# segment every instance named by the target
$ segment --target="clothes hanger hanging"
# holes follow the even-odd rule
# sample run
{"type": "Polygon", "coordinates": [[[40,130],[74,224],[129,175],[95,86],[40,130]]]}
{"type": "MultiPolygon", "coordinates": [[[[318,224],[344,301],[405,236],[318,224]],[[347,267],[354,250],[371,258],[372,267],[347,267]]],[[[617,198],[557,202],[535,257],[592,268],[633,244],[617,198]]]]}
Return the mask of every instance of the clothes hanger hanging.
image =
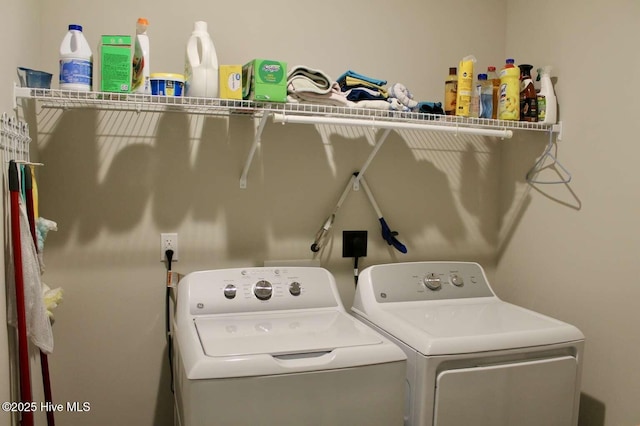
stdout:
{"type": "Polygon", "coordinates": [[[567,184],[571,181],[572,177],[571,173],[566,169],[552,152],[551,152],[554,146],[553,136],[553,132],[549,131],[549,142],[544,152],[538,159],[532,168],[526,173],[526,181],[531,184],[567,184]],[[542,170],[548,168],[555,168],[562,179],[557,180],[539,180],[535,178],[542,170]],[[551,159],[551,163],[545,164],[547,158],[551,159]]]}

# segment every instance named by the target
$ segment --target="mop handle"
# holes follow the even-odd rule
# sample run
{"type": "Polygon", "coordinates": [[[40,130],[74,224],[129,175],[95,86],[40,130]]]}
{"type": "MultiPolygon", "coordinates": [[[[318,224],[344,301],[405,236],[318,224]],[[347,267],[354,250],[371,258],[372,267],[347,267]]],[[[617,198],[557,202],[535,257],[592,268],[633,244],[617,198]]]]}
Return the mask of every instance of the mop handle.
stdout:
{"type": "Polygon", "coordinates": [[[378,218],[382,218],[382,213],[374,199],[372,194],[364,178],[364,176],[360,177],[360,183],[361,183],[368,198],[373,207],[378,218]]]}
{"type": "MultiPolygon", "coordinates": [[[[32,398],[30,372],[27,334],[25,301],[22,253],[22,248],[20,234],[20,209],[19,205],[20,193],[20,188],[19,177],[17,167],[15,162],[11,161],[9,167],[9,180],[11,219],[11,230],[14,266],[18,329],[18,346],[20,381],[20,400],[24,403],[32,403],[32,398]]],[[[21,412],[22,417],[21,426],[33,426],[34,422],[33,413],[29,410],[21,412]]]]}
{"type": "Polygon", "coordinates": [[[347,185],[343,191],[333,212],[334,217],[338,210],[344,202],[347,196],[351,190],[353,186],[354,182],[357,177],[357,172],[351,176],[351,177],[347,185]]]}
{"type": "Polygon", "coordinates": [[[331,227],[335,219],[335,215],[333,214],[328,217],[323,225],[318,231],[315,238],[314,243],[318,244],[320,240],[321,240],[331,227]]]}
{"type": "Polygon", "coordinates": [[[350,179],[349,182],[343,191],[333,211],[327,218],[324,223],[321,227],[316,234],[315,240],[311,246],[311,250],[314,252],[318,252],[321,247],[321,241],[330,229],[335,219],[337,212],[341,206],[344,202],[352,187],[358,173],[354,173],[350,179]]]}

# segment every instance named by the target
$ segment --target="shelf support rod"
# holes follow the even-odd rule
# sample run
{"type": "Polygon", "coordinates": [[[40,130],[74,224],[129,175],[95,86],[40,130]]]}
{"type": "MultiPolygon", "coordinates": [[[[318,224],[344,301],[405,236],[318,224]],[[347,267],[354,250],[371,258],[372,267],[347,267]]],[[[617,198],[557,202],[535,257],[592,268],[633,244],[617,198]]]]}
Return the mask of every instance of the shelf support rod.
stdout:
{"type": "Polygon", "coordinates": [[[256,129],[253,142],[240,179],[240,189],[247,189],[247,178],[248,174],[253,158],[258,147],[261,141],[261,136],[266,123],[268,116],[269,118],[270,113],[265,112],[260,119],[259,123],[256,129]]]}
{"type": "Polygon", "coordinates": [[[358,174],[355,178],[353,184],[353,188],[355,191],[359,190],[359,186],[360,180],[364,175],[365,172],[376,155],[392,129],[387,128],[382,135],[381,135],[369,156],[361,168],[358,174]]]}
{"type": "Polygon", "coordinates": [[[556,132],[557,134],[557,140],[560,141],[562,140],[563,130],[563,125],[562,121],[557,122],[559,123],[553,125],[551,131],[552,132],[556,132]]]}
{"type": "Polygon", "coordinates": [[[13,86],[13,108],[17,113],[18,107],[18,99],[21,98],[31,98],[32,96],[31,92],[31,88],[26,87],[22,87],[17,84],[14,81],[13,86]]]}
{"type": "Polygon", "coordinates": [[[413,130],[429,131],[462,134],[467,134],[483,136],[489,136],[507,139],[513,137],[513,131],[509,129],[500,129],[469,127],[459,127],[457,122],[455,126],[451,126],[450,123],[436,121],[414,122],[391,121],[381,120],[370,120],[330,117],[314,116],[292,115],[287,115],[280,113],[273,114],[273,121],[277,123],[321,124],[344,126],[377,128],[380,129],[413,130]]]}

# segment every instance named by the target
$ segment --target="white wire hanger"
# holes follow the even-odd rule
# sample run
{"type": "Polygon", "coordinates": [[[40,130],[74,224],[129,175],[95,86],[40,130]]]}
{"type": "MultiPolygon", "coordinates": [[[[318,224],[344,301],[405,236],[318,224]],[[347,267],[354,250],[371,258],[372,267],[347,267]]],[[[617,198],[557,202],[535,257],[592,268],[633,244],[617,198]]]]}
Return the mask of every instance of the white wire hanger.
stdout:
{"type": "Polygon", "coordinates": [[[553,132],[549,131],[549,142],[544,152],[538,159],[532,168],[526,173],[526,181],[531,184],[567,184],[571,182],[572,176],[570,172],[566,169],[552,152],[551,152],[554,146],[553,137],[553,132]],[[553,167],[560,177],[560,180],[539,180],[535,178],[541,171],[553,167]],[[547,158],[551,159],[551,163],[545,164],[547,158]]]}

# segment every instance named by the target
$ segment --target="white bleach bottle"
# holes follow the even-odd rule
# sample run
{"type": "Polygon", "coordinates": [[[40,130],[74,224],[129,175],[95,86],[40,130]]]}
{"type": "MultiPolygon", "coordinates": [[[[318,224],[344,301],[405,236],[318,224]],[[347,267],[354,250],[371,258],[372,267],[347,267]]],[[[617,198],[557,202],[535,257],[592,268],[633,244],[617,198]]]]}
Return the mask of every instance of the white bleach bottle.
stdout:
{"type": "Polygon", "coordinates": [[[82,31],[83,26],[72,24],[68,26],[68,31],[63,40],[60,47],[60,72],[59,85],[61,90],[91,91],[93,82],[92,78],[93,74],[93,58],[91,49],[82,31]]]}
{"type": "Polygon", "coordinates": [[[186,50],[185,69],[185,88],[186,96],[193,97],[200,97],[215,98],[219,97],[218,66],[217,54],[213,43],[208,31],[207,23],[202,21],[197,21],[191,36],[188,41],[186,50]]]}
{"type": "Polygon", "coordinates": [[[133,93],[147,94],[151,94],[150,79],[150,47],[149,38],[147,34],[148,21],[144,18],[139,18],[137,22],[132,63],[132,83],[131,87],[133,93]]]}

